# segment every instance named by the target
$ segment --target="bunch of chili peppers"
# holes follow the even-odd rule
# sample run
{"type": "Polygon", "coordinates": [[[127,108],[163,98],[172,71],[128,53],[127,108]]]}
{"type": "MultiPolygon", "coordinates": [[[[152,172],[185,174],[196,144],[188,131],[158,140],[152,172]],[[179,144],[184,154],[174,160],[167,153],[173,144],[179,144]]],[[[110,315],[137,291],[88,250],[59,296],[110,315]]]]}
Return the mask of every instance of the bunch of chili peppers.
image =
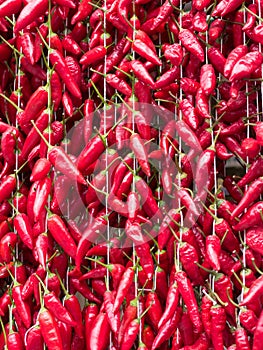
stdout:
{"type": "Polygon", "coordinates": [[[263,288],[263,161],[260,150],[263,145],[262,52],[263,36],[262,1],[160,0],[0,0],[0,325],[0,350],[107,350],[167,350],[220,350],[227,349],[258,350],[262,348],[263,326],[262,292],[263,288]]]}

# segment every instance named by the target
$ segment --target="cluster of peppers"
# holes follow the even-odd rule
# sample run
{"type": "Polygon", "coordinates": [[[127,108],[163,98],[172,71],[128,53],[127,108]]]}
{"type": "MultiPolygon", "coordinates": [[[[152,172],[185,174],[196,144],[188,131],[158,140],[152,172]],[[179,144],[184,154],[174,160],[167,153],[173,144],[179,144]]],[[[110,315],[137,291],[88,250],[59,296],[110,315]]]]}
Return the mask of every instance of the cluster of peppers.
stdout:
{"type": "Polygon", "coordinates": [[[190,3],[182,0],[32,0],[2,0],[0,4],[0,147],[0,350],[35,350],[47,348],[51,350],[141,350],[168,349],[201,350],[216,349],[258,350],[262,348],[263,326],[262,296],[263,284],[263,212],[263,161],[259,150],[263,146],[262,97],[262,62],[263,27],[261,15],[263,7],[262,1],[224,0],[194,0],[190,3]],[[236,174],[228,167],[234,164],[237,170],[236,174]]]}

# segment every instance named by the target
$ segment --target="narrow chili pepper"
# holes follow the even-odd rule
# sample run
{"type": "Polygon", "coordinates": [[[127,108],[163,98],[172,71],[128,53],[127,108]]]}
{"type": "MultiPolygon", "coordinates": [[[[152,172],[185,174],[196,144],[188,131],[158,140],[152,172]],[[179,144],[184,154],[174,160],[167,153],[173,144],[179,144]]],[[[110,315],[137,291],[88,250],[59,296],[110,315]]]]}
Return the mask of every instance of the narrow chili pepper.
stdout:
{"type": "Polygon", "coordinates": [[[252,349],[255,350],[259,350],[261,346],[261,342],[263,330],[263,314],[262,311],[258,320],[257,326],[254,333],[253,338],[253,344],[252,349]]]}
{"type": "Polygon", "coordinates": [[[95,161],[96,161],[99,156],[103,153],[105,149],[105,145],[102,139],[99,135],[95,135],[89,142],[80,154],[78,158],[77,165],[78,169],[82,172],[86,169],[95,161]]]}
{"type": "Polygon", "coordinates": [[[263,190],[263,181],[262,177],[260,177],[252,182],[244,194],[237,206],[232,213],[231,216],[232,219],[239,216],[245,209],[249,207],[249,205],[258,199],[263,190]]]}
{"type": "Polygon", "coordinates": [[[24,348],[23,340],[22,339],[22,334],[21,336],[20,332],[15,332],[12,330],[8,333],[7,338],[7,344],[8,349],[13,350],[23,350],[24,348]]]}
{"type": "Polygon", "coordinates": [[[136,176],[135,181],[135,185],[138,192],[141,197],[141,198],[143,205],[142,204],[143,209],[146,213],[148,215],[151,217],[160,218],[158,219],[162,220],[162,214],[158,206],[156,201],[150,188],[142,178],[136,176]]]}
{"type": "Polygon", "coordinates": [[[86,0],[84,0],[79,3],[77,11],[74,15],[71,20],[71,24],[73,25],[80,21],[84,20],[85,19],[91,14],[92,10],[92,5],[86,0]]]}
{"type": "Polygon", "coordinates": [[[176,311],[177,305],[178,307],[179,295],[179,291],[176,283],[174,283],[169,286],[168,294],[167,294],[165,310],[158,324],[158,329],[160,329],[168,320],[172,318],[173,315],[176,311]]]}
{"type": "Polygon", "coordinates": [[[129,97],[132,95],[132,90],[128,83],[123,80],[115,75],[116,74],[107,74],[106,80],[108,84],[122,93],[126,96],[129,97]]]}
{"type": "Polygon", "coordinates": [[[25,123],[30,122],[32,119],[35,120],[41,111],[46,108],[48,100],[48,93],[46,89],[46,88],[41,86],[35,91],[27,103],[23,116],[22,120],[24,124],[25,123]]]}
{"type": "Polygon", "coordinates": [[[224,16],[229,13],[237,9],[243,2],[242,0],[230,0],[226,5],[221,13],[222,16],[224,16]]]}
{"type": "Polygon", "coordinates": [[[194,325],[198,332],[198,333],[201,332],[202,328],[202,324],[201,319],[199,313],[198,307],[194,294],[193,288],[190,281],[187,276],[185,272],[181,271],[180,271],[175,274],[175,279],[178,285],[178,288],[181,295],[188,309],[190,314],[189,315],[194,325]]]}
{"type": "Polygon", "coordinates": [[[179,103],[179,107],[183,114],[184,120],[193,130],[196,130],[200,124],[200,120],[197,114],[196,113],[195,109],[191,102],[187,99],[184,99],[179,103]]]}
{"type": "Polygon", "coordinates": [[[218,305],[214,306],[212,306],[210,310],[212,326],[211,331],[211,337],[214,348],[220,350],[218,349],[223,349],[223,331],[225,327],[226,321],[226,317],[224,308],[218,305]]]}
{"type": "Polygon", "coordinates": [[[254,333],[255,330],[258,322],[258,320],[255,314],[252,310],[244,308],[243,307],[240,311],[239,317],[241,325],[250,332],[253,333],[254,333]]]}
{"type": "Polygon", "coordinates": [[[137,38],[133,41],[132,45],[132,49],[142,57],[156,65],[160,66],[161,64],[161,62],[155,52],[155,48],[149,47],[145,42],[137,38]]]}
{"type": "Polygon", "coordinates": [[[89,346],[89,342],[90,334],[92,329],[92,325],[94,320],[98,314],[99,312],[98,306],[95,304],[88,304],[83,310],[84,318],[85,332],[86,348],[87,350],[91,350],[91,348],[89,346]]]}
{"type": "Polygon", "coordinates": [[[224,70],[224,76],[227,78],[229,78],[232,73],[234,67],[238,61],[248,53],[248,49],[247,46],[243,45],[238,45],[240,46],[235,47],[229,54],[225,63],[224,70]]]}
{"type": "Polygon", "coordinates": [[[35,327],[30,329],[27,335],[26,340],[26,350],[39,350],[43,349],[44,343],[43,338],[41,334],[40,327],[38,326],[35,327]]]}
{"type": "Polygon", "coordinates": [[[199,261],[196,249],[190,244],[186,242],[184,242],[179,244],[179,248],[180,258],[182,265],[188,276],[191,281],[192,281],[193,285],[200,284],[202,283],[202,280],[198,266],[195,264],[199,261]]]}
{"type": "Polygon", "coordinates": [[[229,79],[232,83],[235,80],[239,80],[241,79],[250,77],[251,74],[261,65],[263,60],[262,55],[260,52],[254,51],[256,52],[250,52],[241,57],[236,63],[233,68],[230,76],[229,79]]]}
{"type": "Polygon", "coordinates": [[[133,268],[127,268],[125,272],[123,274],[118,287],[116,296],[115,298],[114,306],[113,308],[115,313],[118,310],[122,303],[127,293],[129,288],[133,282],[134,275],[135,273],[133,268]]]}
{"type": "Polygon", "coordinates": [[[9,263],[12,261],[13,257],[13,251],[17,242],[18,241],[17,236],[14,232],[11,232],[7,233],[1,238],[0,243],[1,261],[2,262],[9,263]]]}
{"type": "Polygon", "coordinates": [[[68,92],[66,91],[65,91],[62,96],[62,104],[64,108],[65,112],[66,115],[70,117],[73,115],[74,109],[73,103],[71,98],[68,92]]]}
{"type": "Polygon", "coordinates": [[[29,249],[33,249],[33,237],[32,228],[29,221],[28,216],[25,214],[17,214],[14,219],[14,226],[16,229],[19,236],[23,242],[29,249]]]}
{"type": "Polygon", "coordinates": [[[203,49],[195,35],[189,30],[188,29],[184,29],[179,33],[178,37],[180,41],[181,39],[182,44],[187,50],[193,54],[202,62],[204,61],[204,53],[203,49]]]}
{"type": "Polygon", "coordinates": [[[263,160],[261,157],[257,159],[252,163],[247,172],[237,184],[240,188],[244,188],[243,187],[251,182],[261,176],[263,176],[263,160]]]}
{"type": "Polygon", "coordinates": [[[155,84],[152,78],[145,67],[144,68],[144,64],[137,60],[133,60],[130,62],[130,66],[132,70],[136,76],[139,80],[152,88],[156,87],[155,86],[155,84]]]}
{"type": "Polygon", "coordinates": [[[206,237],[206,258],[207,258],[212,269],[218,272],[220,269],[220,262],[219,258],[221,251],[221,246],[220,239],[215,235],[210,235],[206,237]]]}
{"type": "Polygon", "coordinates": [[[243,230],[252,226],[254,226],[261,225],[262,221],[262,219],[261,215],[263,207],[263,203],[262,202],[258,202],[251,206],[245,214],[241,217],[239,222],[232,228],[237,231],[243,230]]]}
{"type": "Polygon", "coordinates": [[[172,317],[162,326],[159,329],[153,344],[152,347],[152,349],[156,349],[157,348],[164,342],[170,338],[175,331],[178,324],[180,320],[182,313],[182,309],[178,307],[177,308],[172,317]]]}
{"type": "Polygon", "coordinates": [[[247,10],[247,17],[245,25],[242,27],[242,31],[244,31],[245,32],[254,28],[256,21],[256,17],[255,18],[254,14],[257,15],[258,11],[258,8],[256,4],[249,4],[248,7],[249,13],[247,10]]]}
{"type": "Polygon", "coordinates": [[[36,196],[33,207],[34,220],[35,222],[39,221],[40,216],[42,212],[47,204],[47,202],[48,198],[51,193],[52,182],[50,178],[44,178],[46,179],[40,181],[37,187],[36,192],[36,196]]]}
{"type": "Polygon", "coordinates": [[[47,176],[51,168],[51,165],[49,161],[45,158],[41,158],[37,160],[32,170],[30,177],[30,181],[33,182],[37,181],[42,180],[47,176]]]}
{"type": "Polygon", "coordinates": [[[200,85],[205,95],[209,96],[214,91],[216,84],[216,77],[214,69],[212,65],[210,64],[204,64],[206,65],[202,65],[200,73],[200,85]]]}
{"type": "Polygon", "coordinates": [[[77,250],[77,248],[73,239],[67,229],[66,226],[63,221],[58,215],[54,214],[50,216],[49,217],[47,221],[48,227],[48,228],[51,234],[55,240],[65,251],[68,255],[74,258],[75,258],[77,250]]]}
{"type": "Polygon", "coordinates": [[[70,93],[77,98],[81,99],[82,95],[74,79],[73,78],[62,54],[57,50],[52,49],[49,55],[51,63],[54,66],[55,70],[59,75],[65,84],[70,93]]]}
{"type": "Polygon", "coordinates": [[[47,345],[49,349],[57,350],[61,350],[63,349],[62,340],[59,331],[57,323],[50,312],[46,309],[42,309],[44,310],[41,310],[38,318],[40,326],[41,333],[45,342],[47,345]]]}
{"type": "Polygon", "coordinates": [[[94,48],[89,51],[86,52],[80,59],[80,64],[84,65],[86,66],[91,64],[102,59],[106,56],[107,51],[105,47],[101,45],[94,48]]]}
{"type": "Polygon", "coordinates": [[[173,0],[170,2],[167,0],[165,2],[160,8],[156,17],[147,21],[142,25],[141,29],[145,31],[147,33],[153,32],[162,24],[166,22],[166,21],[172,13],[173,11],[173,6],[178,6],[178,0],[173,0]]]}
{"type": "Polygon", "coordinates": [[[76,326],[76,321],[74,321],[72,317],[65,307],[63,306],[61,302],[53,292],[47,294],[43,296],[44,303],[46,307],[55,317],[61,321],[66,323],[71,326],[76,326]]]}
{"type": "Polygon", "coordinates": [[[55,146],[51,148],[51,149],[48,153],[48,158],[53,166],[55,167],[55,169],[63,173],[72,180],[74,180],[81,184],[85,185],[87,183],[86,182],[83,176],[69,157],[63,149],[63,148],[59,146],[55,146]]]}
{"type": "Polygon", "coordinates": [[[222,74],[224,74],[224,68],[226,64],[226,59],[219,49],[218,51],[218,49],[215,47],[214,48],[213,46],[209,48],[207,52],[209,61],[210,61],[213,66],[215,70],[222,74]]]}
{"type": "Polygon", "coordinates": [[[90,349],[99,350],[106,350],[108,346],[110,333],[110,328],[107,317],[106,313],[102,312],[100,312],[96,317],[94,320],[93,325],[88,341],[88,345],[90,349]]]}
{"type": "Polygon", "coordinates": [[[151,174],[150,166],[149,165],[148,161],[148,157],[146,153],[145,147],[141,138],[139,134],[135,133],[130,137],[130,146],[134,153],[136,158],[138,161],[142,169],[147,176],[150,176],[151,174]]]}
{"type": "Polygon", "coordinates": [[[34,4],[29,3],[23,8],[18,17],[15,25],[14,30],[17,33],[23,29],[28,25],[32,23],[35,19],[41,16],[45,13],[48,8],[48,1],[44,0],[38,0],[34,2],[34,4]]]}
{"type": "Polygon", "coordinates": [[[102,216],[106,213],[102,213],[102,214],[95,218],[95,219],[87,228],[84,232],[82,237],[78,244],[76,258],[76,268],[79,269],[81,265],[82,261],[88,250],[91,245],[91,242],[96,238],[98,234],[105,232],[107,226],[107,222],[105,218],[102,216]]]}
{"type": "Polygon", "coordinates": [[[104,300],[104,305],[108,320],[110,326],[112,331],[116,334],[119,329],[120,325],[119,313],[114,313],[113,311],[114,299],[114,293],[110,291],[106,291],[103,296],[104,300]]]}

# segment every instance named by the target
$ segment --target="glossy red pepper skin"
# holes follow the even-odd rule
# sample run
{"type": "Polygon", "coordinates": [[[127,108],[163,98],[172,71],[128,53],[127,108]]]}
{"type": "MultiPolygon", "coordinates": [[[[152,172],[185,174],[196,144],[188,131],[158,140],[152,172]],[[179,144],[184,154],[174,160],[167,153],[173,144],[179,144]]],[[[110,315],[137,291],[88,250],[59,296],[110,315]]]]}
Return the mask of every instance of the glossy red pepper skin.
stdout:
{"type": "Polygon", "coordinates": [[[259,350],[261,346],[261,342],[263,330],[263,314],[262,311],[258,320],[257,326],[254,333],[253,340],[253,350],[259,350]]]}
{"type": "Polygon", "coordinates": [[[23,242],[28,248],[32,250],[33,248],[33,234],[31,224],[30,224],[28,216],[25,214],[18,214],[14,219],[14,226],[16,229],[18,234],[23,242]]]}
{"type": "Polygon", "coordinates": [[[61,78],[65,84],[69,92],[74,96],[79,99],[81,99],[82,95],[80,90],[78,86],[73,78],[64,58],[61,53],[57,50],[52,49],[49,55],[51,64],[55,67],[55,70],[61,78]]]}
{"type": "Polygon", "coordinates": [[[66,226],[63,221],[58,215],[54,214],[47,219],[48,228],[51,234],[56,241],[65,251],[68,255],[74,258],[75,258],[77,252],[77,248],[75,243],[73,239],[68,231],[66,226]]]}
{"type": "Polygon", "coordinates": [[[190,313],[189,315],[194,325],[198,332],[198,333],[201,332],[202,328],[203,328],[202,323],[199,312],[197,303],[194,294],[193,288],[190,281],[187,276],[185,272],[181,271],[180,271],[175,274],[175,279],[178,285],[179,291],[190,313]]]}
{"type": "Polygon", "coordinates": [[[38,320],[39,320],[40,328],[43,338],[49,349],[57,350],[61,350],[63,349],[61,336],[60,335],[57,323],[50,312],[45,309],[41,312],[40,312],[38,320]]]}
{"type": "Polygon", "coordinates": [[[89,336],[88,343],[89,348],[93,350],[106,350],[109,344],[110,328],[107,317],[106,313],[100,312],[96,317],[94,320],[92,329],[89,336]]]}

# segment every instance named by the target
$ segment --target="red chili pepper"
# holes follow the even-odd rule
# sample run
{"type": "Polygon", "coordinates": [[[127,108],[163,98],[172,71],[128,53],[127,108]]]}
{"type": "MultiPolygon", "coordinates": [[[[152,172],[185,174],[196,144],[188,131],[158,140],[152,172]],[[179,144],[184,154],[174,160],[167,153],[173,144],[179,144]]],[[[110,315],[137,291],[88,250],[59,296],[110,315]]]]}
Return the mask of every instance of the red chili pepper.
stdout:
{"type": "Polygon", "coordinates": [[[220,239],[215,235],[211,235],[206,237],[206,258],[207,258],[212,269],[218,272],[220,269],[220,262],[219,258],[221,251],[221,246],[220,239]]]}
{"type": "Polygon", "coordinates": [[[187,99],[183,99],[183,100],[179,102],[179,107],[183,114],[184,121],[194,130],[196,130],[200,124],[200,120],[197,114],[196,113],[195,109],[191,102],[187,99]]]}
{"type": "Polygon", "coordinates": [[[244,138],[241,144],[241,148],[246,155],[248,157],[252,159],[256,157],[259,153],[260,149],[260,146],[256,140],[252,138],[244,138]]]}
{"type": "Polygon", "coordinates": [[[227,2],[226,5],[221,13],[222,16],[224,16],[229,13],[237,9],[243,2],[242,0],[231,0],[227,2]]]}
{"type": "Polygon", "coordinates": [[[72,76],[64,58],[61,53],[57,50],[52,49],[50,52],[49,56],[51,64],[54,66],[55,70],[59,75],[65,84],[70,93],[77,98],[81,99],[82,95],[80,91],[78,86],[72,76]]]}
{"type": "Polygon", "coordinates": [[[159,26],[166,22],[166,21],[172,13],[173,11],[173,6],[178,6],[178,0],[173,0],[170,2],[167,0],[165,2],[160,8],[158,12],[158,15],[154,18],[150,19],[143,24],[141,28],[143,30],[147,33],[153,32],[158,29],[159,26]]]}
{"type": "Polygon", "coordinates": [[[114,74],[107,74],[106,80],[108,84],[119,91],[126,96],[129,97],[132,95],[132,90],[128,83],[122,79],[118,77],[114,74]]]}
{"type": "Polygon", "coordinates": [[[43,337],[46,344],[50,350],[61,350],[63,349],[62,340],[59,331],[57,323],[50,312],[46,309],[42,309],[44,310],[41,310],[38,318],[40,326],[41,333],[43,337]]]}
{"type": "Polygon", "coordinates": [[[48,153],[48,157],[51,163],[55,168],[57,170],[63,173],[70,179],[79,183],[86,186],[86,182],[83,176],[69,157],[63,149],[63,148],[59,146],[54,146],[48,153]]]}
{"type": "Polygon", "coordinates": [[[229,79],[232,83],[235,80],[239,80],[241,79],[250,77],[251,74],[262,64],[263,60],[262,54],[260,52],[254,51],[256,52],[250,52],[241,57],[236,63],[233,68],[230,76],[229,79]]]}
{"type": "Polygon", "coordinates": [[[256,22],[256,18],[253,14],[257,15],[258,13],[258,7],[257,5],[252,3],[253,4],[249,4],[248,7],[249,13],[247,10],[247,17],[245,25],[242,27],[242,31],[244,31],[245,32],[254,28],[256,22]]]}
{"type": "MultiPolygon", "coordinates": [[[[222,74],[224,74],[224,68],[226,63],[226,59],[222,53],[215,47],[210,47],[207,52],[209,61],[210,61],[213,66],[215,70],[222,74]]],[[[223,0],[220,2],[225,1],[223,0]]]]}
{"type": "Polygon", "coordinates": [[[132,70],[136,76],[139,80],[152,88],[156,87],[155,86],[155,84],[152,78],[147,70],[141,62],[137,60],[133,60],[130,62],[130,66],[132,70]]]}
{"type": "Polygon", "coordinates": [[[73,239],[67,229],[66,226],[63,221],[58,215],[54,214],[53,214],[47,219],[48,228],[51,234],[55,240],[65,251],[68,255],[74,258],[76,257],[77,248],[73,239]]]}
{"type": "Polygon", "coordinates": [[[242,308],[240,312],[239,317],[241,325],[251,333],[254,333],[255,330],[258,322],[258,320],[255,314],[252,310],[248,309],[242,308]]]}
{"type": "Polygon", "coordinates": [[[261,215],[263,207],[263,203],[262,202],[258,202],[250,207],[246,213],[241,217],[239,222],[232,228],[237,231],[243,230],[250,227],[255,226],[261,225],[262,221],[262,219],[261,215]]]}
{"type": "Polygon", "coordinates": [[[183,46],[190,52],[194,55],[202,62],[204,61],[204,52],[202,47],[196,37],[191,31],[187,29],[183,29],[179,34],[178,36],[179,40],[181,40],[183,46]]]}
{"type": "Polygon", "coordinates": [[[210,310],[212,326],[211,331],[211,337],[214,348],[219,350],[223,348],[223,333],[226,323],[226,317],[224,308],[218,305],[214,306],[212,306],[210,310]]]}
{"type": "Polygon", "coordinates": [[[115,298],[114,306],[113,308],[115,313],[118,310],[122,303],[127,293],[129,288],[133,282],[133,280],[135,273],[133,268],[127,268],[125,272],[123,274],[118,287],[116,296],[115,298]]]}
{"type": "Polygon", "coordinates": [[[32,228],[30,224],[28,216],[25,214],[17,214],[14,219],[14,226],[19,236],[23,242],[28,248],[32,250],[33,248],[33,237],[32,228]]]}
{"type": "Polygon", "coordinates": [[[80,154],[78,158],[77,164],[78,168],[81,172],[85,171],[94,161],[96,161],[99,156],[103,153],[105,149],[105,145],[103,140],[102,139],[99,135],[95,135],[89,142],[80,154]]]}
{"type": "Polygon", "coordinates": [[[96,317],[93,322],[93,326],[90,333],[88,341],[88,345],[90,349],[95,350],[106,350],[109,344],[110,328],[107,317],[106,313],[102,312],[100,312],[96,317]]]}
{"type": "Polygon", "coordinates": [[[80,62],[81,64],[86,66],[92,64],[97,61],[99,61],[105,57],[107,53],[107,51],[105,47],[101,45],[94,48],[89,51],[88,51],[81,57],[80,62]]]}
{"type": "Polygon", "coordinates": [[[262,337],[263,329],[263,314],[262,311],[258,320],[257,326],[254,333],[253,338],[253,350],[259,350],[261,346],[262,337]]]}
{"type": "Polygon", "coordinates": [[[229,54],[226,61],[224,68],[224,76],[227,78],[229,78],[232,73],[234,67],[238,61],[248,53],[248,49],[247,46],[243,45],[238,45],[240,46],[235,47],[229,54]]]}
{"type": "Polygon", "coordinates": [[[166,305],[165,310],[158,324],[158,329],[160,329],[168,320],[172,318],[172,317],[176,311],[179,299],[179,291],[176,283],[174,283],[170,285],[167,296],[166,301],[166,305]]]}
{"type": "Polygon", "coordinates": [[[14,30],[17,33],[33,22],[35,19],[41,16],[45,13],[48,8],[48,1],[46,0],[37,0],[33,2],[35,3],[27,3],[27,5],[23,8],[18,17],[15,25],[14,30]]]}
{"type": "Polygon", "coordinates": [[[156,65],[160,66],[162,64],[155,52],[155,48],[149,47],[145,42],[137,38],[133,41],[132,45],[132,49],[142,57],[156,65]]]}
{"type": "Polygon", "coordinates": [[[44,303],[46,307],[55,317],[61,321],[66,323],[71,326],[76,326],[76,321],[74,321],[72,317],[65,307],[63,306],[61,302],[53,292],[47,294],[43,296],[44,303]]]}
{"type": "Polygon", "coordinates": [[[36,191],[36,196],[33,207],[34,220],[35,222],[39,221],[39,219],[47,203],[48,198],[51,193],[52,182],[50,178],[44,178],[46,179],[40,181],[38,184],[36,191]]]}
{"type": "Polygon", "coordinates": [[[130,140],[130,146],[134,153],[136,158],[138,161],[144,173],[148,176],[152,175],[151,174],[150,166],[149,165],[148,161],[148,157],[146,153],[145,147],[141,138],[139,134],[134,133],[134,134],[131,135],[130,140]]]}
{"type": "Polygon", "coordinates": [[[243,187],[251,182],[261,176],[263,176],[263,159],[260,157],[254,161],[250,167],[247,172],[237,184],[238,187],[243,188],[243,187]]]}
{"type": "Polygon", "coordinates": [[[153,344],[152,345],[152,349],[156,349],[157,348],[167,340],[171,337],[176,330],[176,328],[180,320],[182,313],[182,309],[178,307],[171,318],[164,324],[159,329],[153,344]]]}
{"type": "Polygon", "coordinates": [[[198,307],[194,294],[193,288],[190,281],[187,276],[185,272],[181,271],[180,271],[175,274],[175,279],[178,285],[178,288],[183,300],[189,311],[189,315],[198,333],[202,332],[202,324],[201,319],[199,313],[198,307]]]}

